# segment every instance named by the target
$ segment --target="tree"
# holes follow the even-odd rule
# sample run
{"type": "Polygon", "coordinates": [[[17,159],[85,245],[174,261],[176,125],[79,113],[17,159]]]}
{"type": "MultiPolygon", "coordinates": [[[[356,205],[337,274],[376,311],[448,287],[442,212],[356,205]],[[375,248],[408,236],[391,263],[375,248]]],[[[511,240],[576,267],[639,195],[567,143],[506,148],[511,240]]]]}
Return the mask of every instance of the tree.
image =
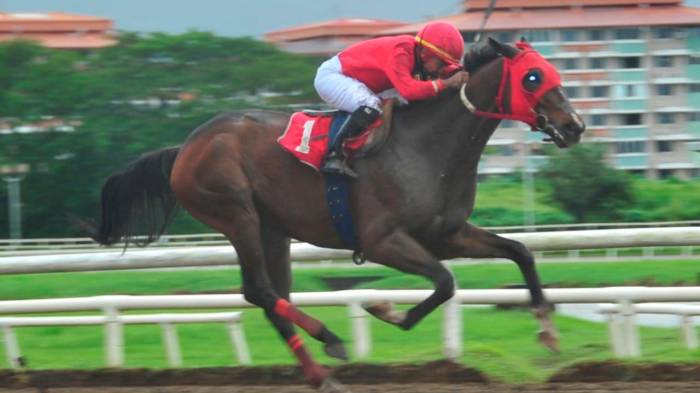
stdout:
{"type": "Polygon", "coordinates": [[[574,216],[577,222],[614,220],[619,218],[621,209],[630,205],[634,201],[630,179],[624,172],[613,169],[604,162],[604,150],[599,146],[591,144],[582,144],[570,149],[556,151],[549,156],[549,164],[539,170],[541,176],[549,186],[549,199],[567,212],[574,216]]]}
{"type": "MultiPolygon", "coordinates": [[[[0,134],[0,165],[21,163],[29,165],[31,169],[22,182],[23,234],[29,237],[59,237],[84,235],[79,229],[68,225],[67,215],[89,218],[98,211],[100,187],[107,176],[147,151],[182,143],[194,128],[219,113],[255,106],[284,105],[301,101],[313,103],[319,102],[313,87],[313,77],[320,59],[285,53],[267,43],[249,38],[218,37],[209,33],[190,32],[179,35],[122,33],[118,45],[88,53],[52,50],[27,42],[0,43],[0,123],[15,126],[45,123],[49,118],[74,124],[74,132],[51,131],[25,134],[20,133],[0,134]],[[281,93],[273,100],[258,94],[266,91],[281,93]]],[[[190,232],[207,230],[182,213],[171,228],[172,232],[190,232]]],[[[6,187],[0,183],[0,238],[7,236],[6,187]]]]}

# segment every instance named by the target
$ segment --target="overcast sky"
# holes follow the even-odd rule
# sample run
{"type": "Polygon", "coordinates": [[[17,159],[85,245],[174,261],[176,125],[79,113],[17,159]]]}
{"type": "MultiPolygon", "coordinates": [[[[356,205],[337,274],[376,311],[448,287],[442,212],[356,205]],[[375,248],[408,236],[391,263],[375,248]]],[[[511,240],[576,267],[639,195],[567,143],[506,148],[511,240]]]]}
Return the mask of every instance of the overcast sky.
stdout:
{"type": "Polygon", "coordinates": [[[0,12],[43,12],[58,11],[107,17],[115,21],[117,30],[142,31],[159,31],[178,33],[193,29],[215,32],[222,35],[239,36],[243,35],[260,36],[266,32],[303,24],[338,18],[355,17],[366,17],[413,22],[417,22],[428,18],[453,14],[459,12],[462,2],[458,0],[195,0],[0,0],[0,12]]]}
{"type": "MultiPolygon", "coordinates": [[[[58,11],[106,17],[114,20],[117,30],[140,31],[158,31],[178,33],[193,29],[214,32],[221,35],[239,36],[243,35],[260,36],[266,32],[304,24],[338,18],[365,17],[414,22],[457,13],[461,10],[462,0],[0,0],[0,12],[43,12],[58,11]]],[[[700,7],[700,0],[686,0],[687,5],[700,7]]]]}

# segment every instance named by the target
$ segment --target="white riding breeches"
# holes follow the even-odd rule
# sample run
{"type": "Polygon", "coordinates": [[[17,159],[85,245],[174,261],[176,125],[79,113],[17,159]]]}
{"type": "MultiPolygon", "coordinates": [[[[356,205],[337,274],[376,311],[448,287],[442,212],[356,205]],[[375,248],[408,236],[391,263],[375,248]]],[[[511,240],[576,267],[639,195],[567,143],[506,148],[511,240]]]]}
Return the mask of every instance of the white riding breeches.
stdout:
{"type": "Polygon", "coordinates": [[[361,106],[367,106],[375,109],[381,112],[381,98],[388,98],[397,97],[399,96],[395,89],[392,89],[382,92],[378,95],[373,92],[363,83],[342,73],[342,66],[337,55],[322,63],[317,72],[314,82],[314,86],[319,95],[325,102],[334,107],[341,110],[352,113],[361,106]]]}

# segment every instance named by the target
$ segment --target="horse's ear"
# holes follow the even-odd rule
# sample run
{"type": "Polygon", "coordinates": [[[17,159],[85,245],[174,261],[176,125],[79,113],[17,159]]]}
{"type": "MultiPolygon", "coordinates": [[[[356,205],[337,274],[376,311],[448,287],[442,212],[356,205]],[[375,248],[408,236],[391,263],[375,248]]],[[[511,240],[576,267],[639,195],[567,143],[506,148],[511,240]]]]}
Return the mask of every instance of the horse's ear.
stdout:
{"type": "Polygon", "coordinates": [[[488,41],[489,45],[493,47],[496,51],[506,57],[511,58],[515,57],[519,53],[518,49],[509,45],[501,43],[501,42],[491,37],[488,37],[488,41]]]}

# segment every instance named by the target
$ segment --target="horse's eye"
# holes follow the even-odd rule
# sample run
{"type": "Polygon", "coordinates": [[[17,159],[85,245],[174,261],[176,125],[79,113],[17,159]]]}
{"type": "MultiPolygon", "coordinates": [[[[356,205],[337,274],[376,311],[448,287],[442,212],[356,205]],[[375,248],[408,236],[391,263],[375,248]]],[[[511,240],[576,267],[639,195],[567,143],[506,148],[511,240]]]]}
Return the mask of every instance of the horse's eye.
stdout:
{"type": "Polygon", "coordinates": [[[542,72],[538,69],[533,69],[528,72],[524,77],[522,82],[525,89],[531,92],[537,90],[540,86],[542,82],[542,72]]]}

